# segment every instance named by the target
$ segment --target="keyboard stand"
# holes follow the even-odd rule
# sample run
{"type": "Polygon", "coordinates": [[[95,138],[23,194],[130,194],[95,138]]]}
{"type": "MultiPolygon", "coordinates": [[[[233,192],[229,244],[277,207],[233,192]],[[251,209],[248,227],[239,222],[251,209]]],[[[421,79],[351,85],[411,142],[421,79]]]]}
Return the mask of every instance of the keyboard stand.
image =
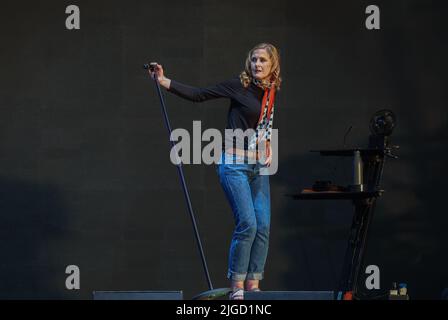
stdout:
{"type": "Polygon", "coordinates": [[[372,220],[377,199],[383,194],[384,190],[380,190],[380,183],[386,156],[397,158],[389,152],[392,150],[386,146],[386,144],[375,145],[372,141],[367,149],[318,150],[311,151],[318,152],[323,156],[346,156],[353,157],[353,184],[349,186],[348,191],[314,191],[311,189],[305,189],[301,192],[297,194],[290,194],[291,197],[297,200],[351,200],[354,207],[354,214],[352,222],[341,275],[336,293],[336,299],[345,299],[349,297],[357,298],[357,289],[360,272],[365,254],[367,236],[372,220]]]}

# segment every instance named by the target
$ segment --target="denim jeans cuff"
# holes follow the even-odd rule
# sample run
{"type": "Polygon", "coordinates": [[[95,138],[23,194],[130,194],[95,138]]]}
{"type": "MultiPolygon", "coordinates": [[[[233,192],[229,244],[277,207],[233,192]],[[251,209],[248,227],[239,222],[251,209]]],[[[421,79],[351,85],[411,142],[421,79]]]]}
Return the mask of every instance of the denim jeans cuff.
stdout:
{"type": "Polygon", "coordinates": [[[229,270],[227,275],[228,279],[235,281],[242,281],[246,280],[247,273],[239,273],[233,272],[229,270]]]}
{"type": "Polygon", "coordinates": [[[264,276],[263,272],[249,272],[246,277],[247,280],[262,280],[264,276]]]}

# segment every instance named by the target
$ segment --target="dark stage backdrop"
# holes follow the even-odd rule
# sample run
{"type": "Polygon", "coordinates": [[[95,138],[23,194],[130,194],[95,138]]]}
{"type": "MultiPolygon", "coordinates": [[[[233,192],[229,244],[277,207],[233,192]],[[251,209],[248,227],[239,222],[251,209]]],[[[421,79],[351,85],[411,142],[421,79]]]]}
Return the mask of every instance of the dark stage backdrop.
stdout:
{"type": "MultiPolygon", "coordinates": [[[[284,195],[310,185],[317,179],[329,179],[342,184],[350,181],[350,163],[342,159],[324,159],[308,151],[312,149],[342,147],[345,131],[352,126],[346,146],[365,146],[369,132],[368,123],[374,111],[390,107],[399,118],[392,140],[401,147],[398,160],[387,160],[382,185],[386,192],[378,202],[369,237],[365,265],[377,265],[381,270],[380,290],[362,291],[371,296],[386,293],[393,282],[407,282],[411,299],[439,298],[443,288],[448,286],[448,245],[444,187],[447,176],[447,136],[446,87],[447,55],[446,1],[263,1],[192,0],[188,1],[79,1],[2,1],[0,25],[0,254],[0,298],[40,298],[91,299],[93,290],[183,290],[186,298],[208,290],[175,166],[170,161],[168,139],[154,85],[141,68],[143,63],[155,60],[163,64],[167,77],[196,86],[205,86],[236,76],[242,70],[247,51],[259,42],[272,42],[281,50],[283,83],[276,107],[275,127],[279,128],[279,172],[271,178],[272,212],[271,242],[263,290],[333,290],[338,282],[353,211],[350,202],[295,201],[284,195]],[[380,30],[367,30],[365,8],[372,3],[380,7],[380,30]],[[66,29],[66,6],[73,4],[80,8],[80,30],[66,29]],[[66,266],[77,265],[80,271],[80,290],[66,289],[66,266]]],[[[214,286],[226,287],[227,256],[233,224],[232,215],[212,165],[189,165],[184,168],[214,286]]],[[[225,127],[229,101],[217,100],[196,104],[165,93],[172,127],[192,130],[192,120],[202,120],[202,129],[225,127]]],[[[367,275],[361,274],[361,288],[367,275]]]]}

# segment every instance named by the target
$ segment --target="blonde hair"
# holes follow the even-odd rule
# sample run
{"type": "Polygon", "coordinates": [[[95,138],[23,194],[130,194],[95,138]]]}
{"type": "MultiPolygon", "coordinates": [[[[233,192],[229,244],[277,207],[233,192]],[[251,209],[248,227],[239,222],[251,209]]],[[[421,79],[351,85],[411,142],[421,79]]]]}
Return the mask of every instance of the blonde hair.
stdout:
{"type": "Polygon", "coordinates": [[[280,90],[280,87],[282,80],[280,76],[280,57],[279,53],[277,49],[274,45],[267,43],[258,44],[248,52],[248,55],[245,64],[245,70],[241,72],[240,77],[241,83],[246,89],[253,80],[251,69],[251,59],[253,54],[255,50],[261,49],[265,49],[269,56],[272,64],[271,69],[271,75],[269,81],[275,88],[276,90],[280,90]]]}

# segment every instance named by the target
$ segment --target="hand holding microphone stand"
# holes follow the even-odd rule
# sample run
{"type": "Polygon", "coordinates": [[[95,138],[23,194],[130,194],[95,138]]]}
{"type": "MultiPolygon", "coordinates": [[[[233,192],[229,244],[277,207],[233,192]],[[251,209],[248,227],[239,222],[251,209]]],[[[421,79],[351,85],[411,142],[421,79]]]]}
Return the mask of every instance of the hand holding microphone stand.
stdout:
{"type": "MultiPolygon", "coordinates": [[[[194,300],[212,300],[226,295],[232,290],[229,288],[224,288],[214,289],[209,273],[197,225],[191,202],[183,171],[182,165],[182,161],[177,161],[177,168],[184,194],[185,200],[186,201],[189,214],[191,220],[198,249],[200,253],[201,260],[209,290],[201,293],[192,298],[194,300]]],[[[152,63],[150,64],[144,64],[143,68],[151,71],[152,75],[151,77],[154,81],[160,102],[161,107],[166,127],[171,138],[172,131],[166,108],[166,105],[164,100],[155,68],[158,63],[152,63]]],[[[176,148],[174,142],[169,138],[172,148],[176,148]]],[[[177,157],[179,153],[175,152],[174,153],[177,157]]]]}

